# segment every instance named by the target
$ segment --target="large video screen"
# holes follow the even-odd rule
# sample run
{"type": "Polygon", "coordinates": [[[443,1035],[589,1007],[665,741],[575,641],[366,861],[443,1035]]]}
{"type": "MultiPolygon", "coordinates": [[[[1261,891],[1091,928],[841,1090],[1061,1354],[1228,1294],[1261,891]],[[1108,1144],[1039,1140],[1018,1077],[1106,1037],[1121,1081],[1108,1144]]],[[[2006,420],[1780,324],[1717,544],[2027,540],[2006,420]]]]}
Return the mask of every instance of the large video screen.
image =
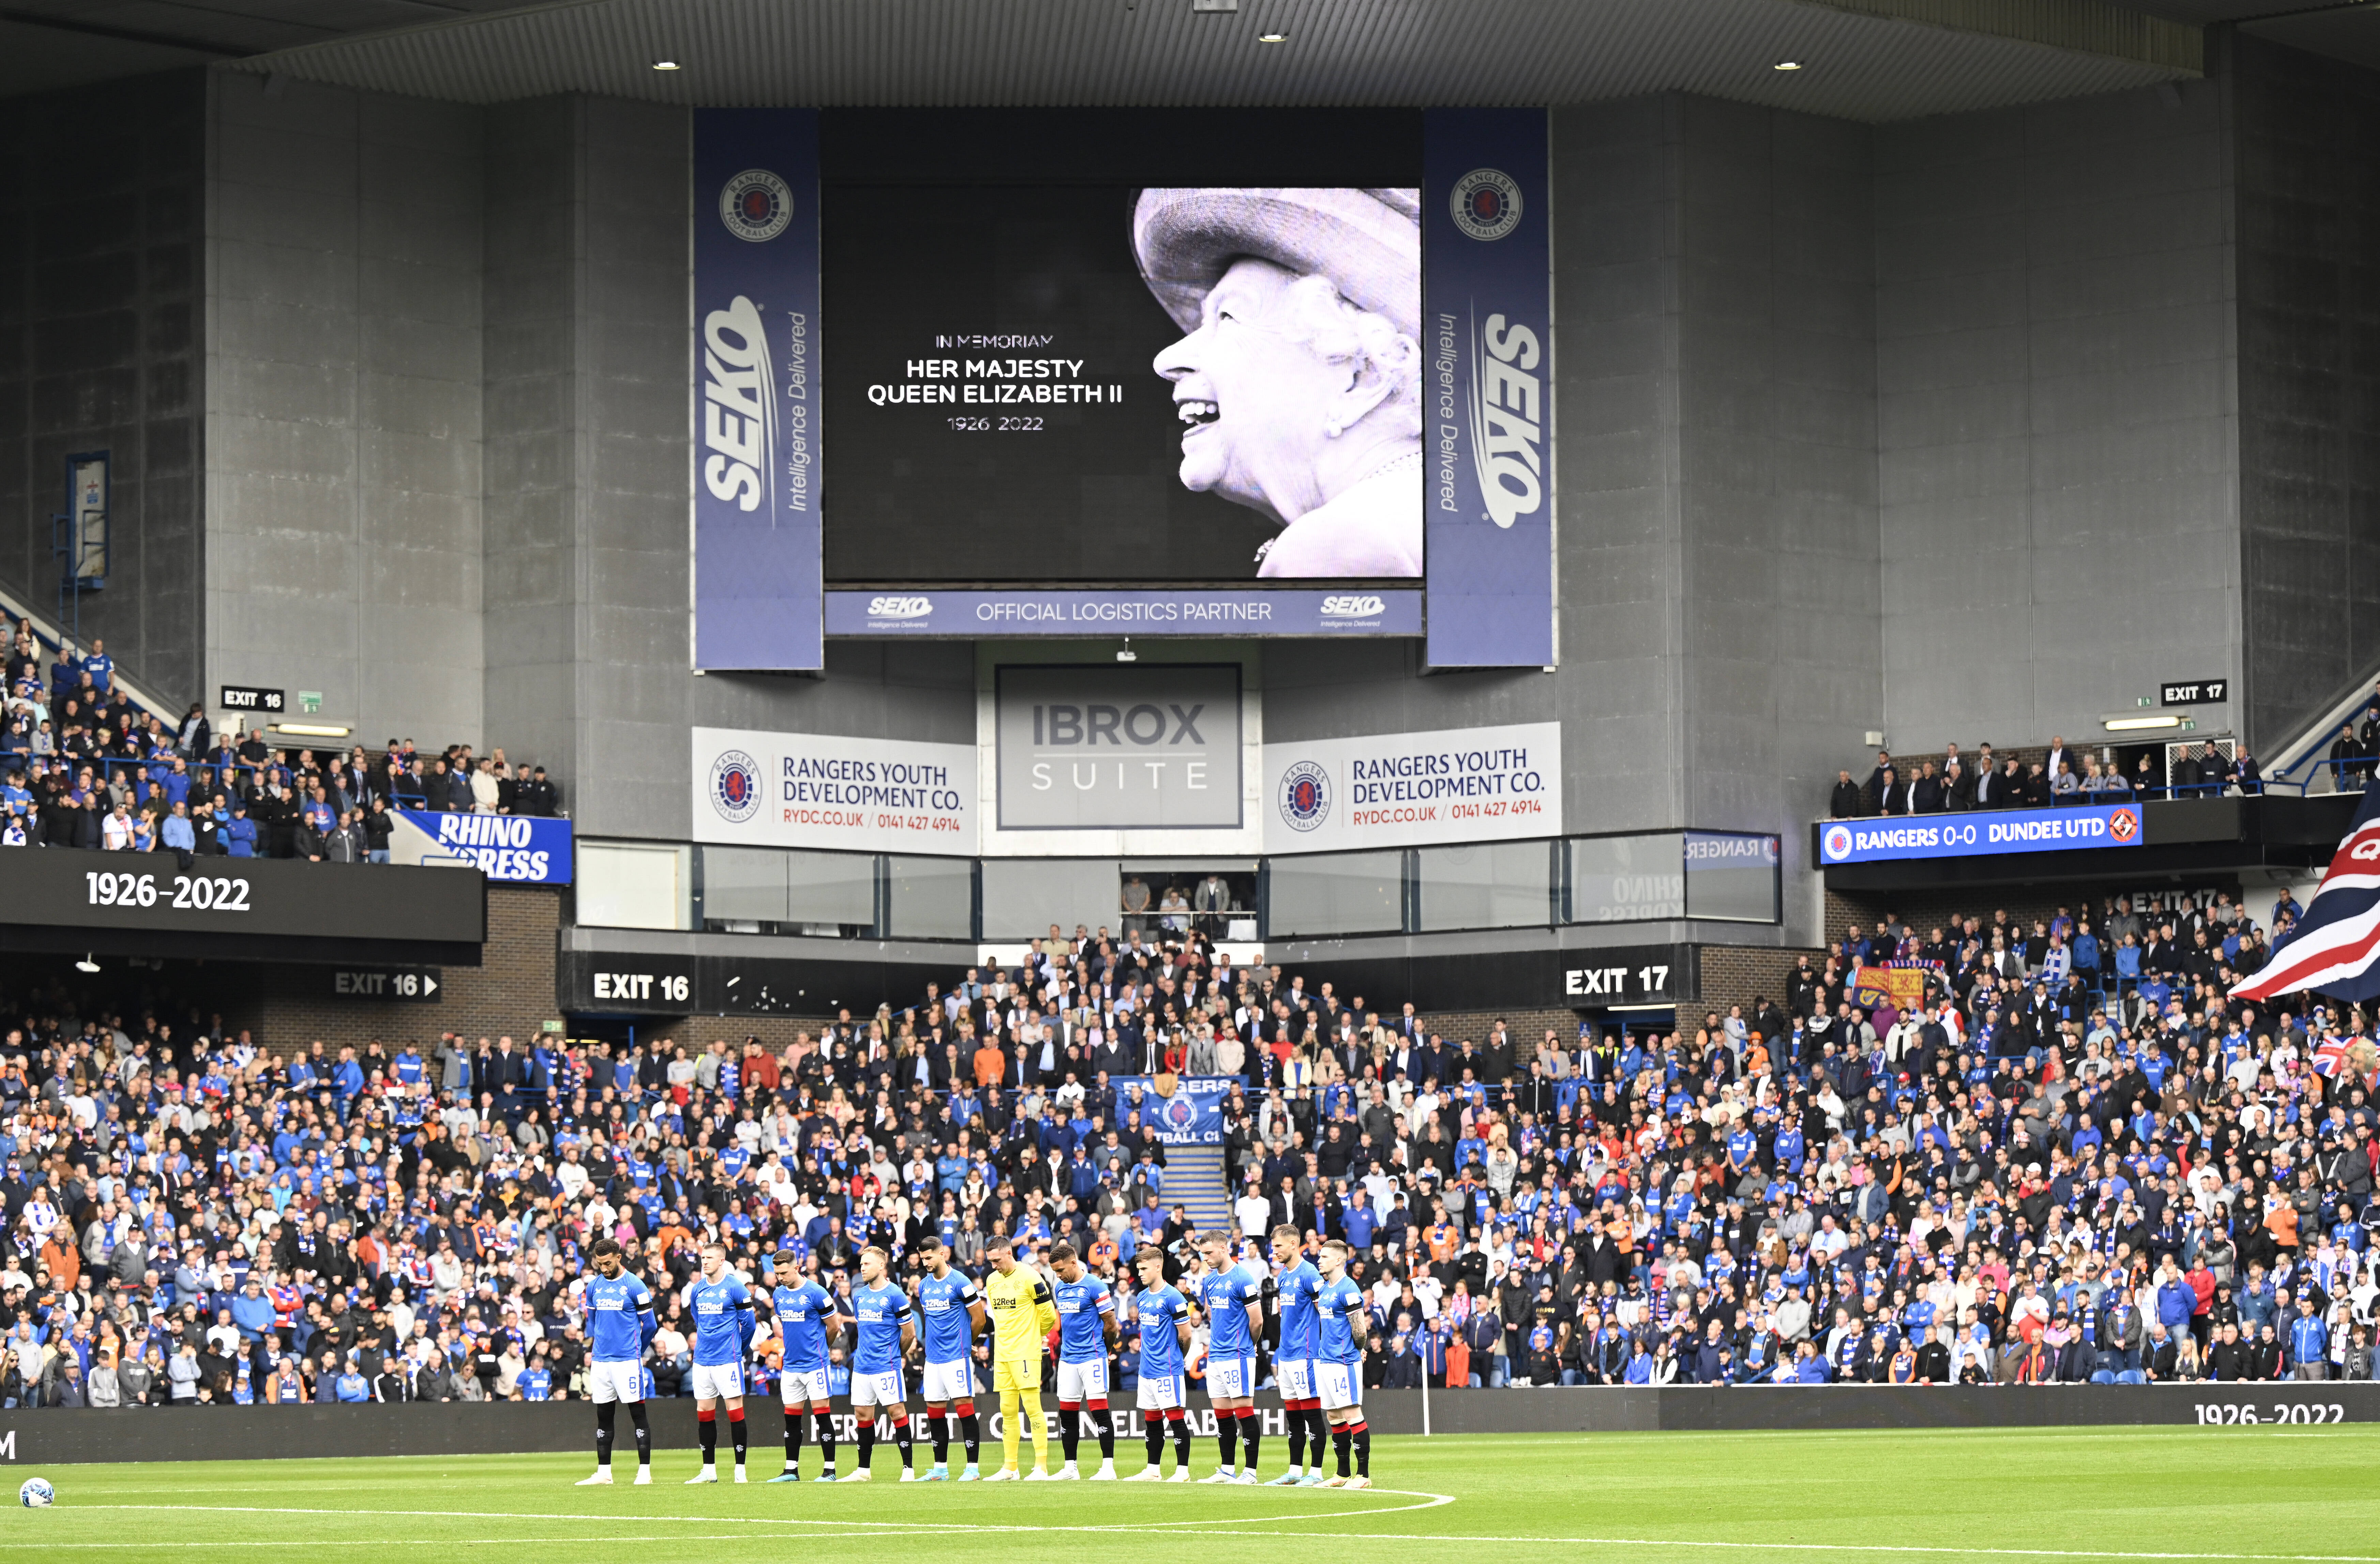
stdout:
{"type": "Polygon", "coordinates": [[[832,485],[824,510],[825,577],[831,583],[1367,581],[1417,583],[1424,572],[1424,347],[1419,139],[1335,160],[1273,117],[1220,112],[1113,116],[1100,136],[1027,143],[989,177],[949,178],[948,139],[906,179],[892,156],[855,177],[839,176],[831,141],[821,199],[822,289],[832,329],[823,416],[832,485]],[[1185,160],[1184,137],[1213,151],[1185,160]]]}

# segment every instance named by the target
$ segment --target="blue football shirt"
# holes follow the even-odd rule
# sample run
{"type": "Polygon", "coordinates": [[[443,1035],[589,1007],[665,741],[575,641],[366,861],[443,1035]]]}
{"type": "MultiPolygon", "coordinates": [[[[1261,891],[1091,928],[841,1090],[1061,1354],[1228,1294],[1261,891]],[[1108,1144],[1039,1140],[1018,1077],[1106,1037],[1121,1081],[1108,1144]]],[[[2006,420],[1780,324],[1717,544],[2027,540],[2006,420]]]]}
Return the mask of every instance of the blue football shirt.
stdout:
{"type": "Polygon", "coordinates": [[[901,1326],[912,1317],[912,1306],[907,1295],[889,1283],[859,1288],[853,1292],[857,1340],[852,1367],[856,1374],[874,1375],[895,1372],[902,1360],[901,1326]]]}
{"type": "Polygon", "coordinates": [[[1322,1285],[1318,1271],[1311,1263],[1302,1258],[1281,1274],[1277,1283],[1281,1322],[1279,1355],[1287,1360],[1309,1360],[1318,1356],[1318,1328],[1315,1300],[1322,1285]]]}
{"type": "Polygon", "coordinates": [[[1210,1273],[1199,1280],[1198,1300],[1208,1318],[1210,1353],[1219,1356],[1252,1355],[1256,1348],[1249,1331],[1246,1306],[1260,1300],[1263,1282],[1244,1267],[1236,1265],[1220,1273],[1210,1273]]]}
{"type": "Polygon", "coordinates": [[[1354,1281],[1342,1275],[1336,1282],[1322,1283],[1314,1302],[1318,1321],[1318,1360],[1334,1364],[1354,1365],[1361,1362],[1363,1328],[1368,1311],[1365,1292],[1354,1281]]]}
{"type": "Polygon", "coordinates": [[[731,1275],[723,1274],[718,1281],[698,1280],[688,1291],[696,1326],[692,1362],[700,1366],[721,1366],[741,1363],[752,1316],[751,1294],[731,1275]]]}
{"type": "Polygon", "coordinates": [[[641,1359],[644,1338],[639,1316],[652,1307],[653,1292],[640,1279],[625,1271],[616,1278],[589,1277],[584,1291],[592,1360],[601,1363],[636,1363],[641,1359]]]}
{"type": "Polygon", "coordinates": [[[926,1277],[917,1284],[917,1309],[922,1315],[925,1359],[929,1364],[944,1364],[968,1362],[972,1351],[972,1321],[969,1310],[981,1295],[973,1281],[955,1268],[945,1278],[926,1277]]]}
{"type": "Polygon", "coordinates": [[[1177,1328],[1188,1311],[1188,1301],[1172,1286],[1161,1283],[1138,1294],[1137,1303],[1140,1351],[1139,1374],[1144,1379],[1167,1379],[1179,1375],[1183,1369],[1183,1354],[1177,1328]]]}
{"type": "Polygon", "coordinates": [[[785,1372],[811,1374],[826,1372],[829,1362],[826,1325],[837,1312],[833,1296],[815,1279],[806,1279],[797,1286],[777,1286],[771,1293],[771,1303],[781,1327],[784,1341],[783,1366],[785,1372]]]}
{"type": "Polygon", "coordinates": [[[1053,1293],[1053,1303],[1060,1320],[1062,1362],[1077,1364],[1102,1361],[1106,1355],[1103,1319],[1113,1315],[1113,1298],[1105,1282],[1087,1271],[1076,1281],[1058,1283],[1053,1293]]]}

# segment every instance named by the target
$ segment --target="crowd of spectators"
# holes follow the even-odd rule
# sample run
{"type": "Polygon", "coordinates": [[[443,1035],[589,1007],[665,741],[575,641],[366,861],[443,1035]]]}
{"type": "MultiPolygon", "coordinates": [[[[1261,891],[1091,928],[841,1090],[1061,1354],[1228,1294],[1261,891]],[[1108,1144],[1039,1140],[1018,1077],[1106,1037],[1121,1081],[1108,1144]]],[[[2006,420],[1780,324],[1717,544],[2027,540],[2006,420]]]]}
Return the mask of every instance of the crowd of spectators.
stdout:
{"type": "MultiPolygon", "coordinates": [[[[1864,782],[1842,769],[1829,796],[1828,818],[1916,815],[1962,810],[2120,804],[2128,801],[2259,794],[2266,787],[2260,765],[2243,746],[2228,754],[2215,743],[2181,744],[2168,768],[2160,745],[2141,751],[2128,770],[2108,755],[2092,755],[2070,747],[2062,736],[2054,736],[2043,758],[2028,762],[1999,754],[1986,742],[1970,758],[1952,742],[1940,756],[1899,757],[1881,749],[1864,782]]],[[[2342,787],[2360,787],[2361,781],[2342,772],[2342,787]]]]}
{"type": "Polygon", "coordinates": [[[0,620],[7,699],[0,732],[0,846],[49,846],[118,851],[171,851],[182,856],[276,857],[353,863],[387,862],[393,809],[554,815],[560,809],[560,792],[541,768],[511,762],[501,748],[481,758],[467,744],[429,754],[393,737],[378,755],[358,745],[345,753],[270,744],[262,728],[216,733],[200,704],[175,725],[138,706],[117,678],[102,639],[81,654],[69,645],[46,662],[29,624],[0,620]]]}
{"type": "MultiPolygon", "coordinates": [[[[0,1049],[0,1401],[26,1406],[568,1397],[582,1387],[586,1342],[572,1283],[594,1238],[614,1236],[663,1298],[652,1370],[660,1394],[686,1389],[686,1289],[712,1238],[757,1281],[783,1248],[843,1294],[865,1243],[885,1247],[905,1278],[930,1233],[974,1268],[990,1234],[1073,1243],[1134,1312],[1132,1256],[1156,1243],[1175,1275],[1196,1248],[1147,1094],[1117,1078],[1168,1072],[1234,1077],[1220,1111],[1232,1221],[1253,1243],[1282,1220],[1354,1246],[1353,1276],[1372,1292],[1367,1381],[1476,1385],[2368,1377],[2379,1282],[2372,1260],[2375,1053],[2361,1014],[2324,1004],[2273,1012],[2223,997],[2255,952],[2238,905],[2224,899],[2141,916],[2122,903],[2080,917],[1857,930],[1793,970],[1781,993],[1668,1033],[1445,1036],[1417,1017],[1273,968],[1236,966],[1196,933],[1159,942],[1053,929],[1016,968],[972,972],[905,1011],[838,1018],[784,1046],[480,1038],[283,1052],[214,1022],[79,1017],[55,1000],[18,1005],[0,1049]],[[1920,976],[1905,1000],[1862,988],[1879,969],[1920,976]],[[2142,953],[2129,988],[2108,976],[2109,946],[2142,953]]],[[[771,1384],[775,1346],[764,1336],[756,1381],[771,1384]]]]}

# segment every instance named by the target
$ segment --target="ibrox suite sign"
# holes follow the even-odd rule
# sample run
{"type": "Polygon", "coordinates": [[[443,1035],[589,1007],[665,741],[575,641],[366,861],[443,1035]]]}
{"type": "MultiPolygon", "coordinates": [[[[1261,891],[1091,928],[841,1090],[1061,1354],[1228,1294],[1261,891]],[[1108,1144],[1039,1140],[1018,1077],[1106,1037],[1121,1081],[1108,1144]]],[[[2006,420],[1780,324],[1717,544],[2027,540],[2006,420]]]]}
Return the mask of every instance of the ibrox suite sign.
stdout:
{"type": "Polygon", "coordinates": [[[1820,829],[1820,861],[1828,866],[1898,860],[2139,846],[2143,837],[2139,806],[2123,805],[1898,818],[1875,821],[1829,821],[1820,829]]]}

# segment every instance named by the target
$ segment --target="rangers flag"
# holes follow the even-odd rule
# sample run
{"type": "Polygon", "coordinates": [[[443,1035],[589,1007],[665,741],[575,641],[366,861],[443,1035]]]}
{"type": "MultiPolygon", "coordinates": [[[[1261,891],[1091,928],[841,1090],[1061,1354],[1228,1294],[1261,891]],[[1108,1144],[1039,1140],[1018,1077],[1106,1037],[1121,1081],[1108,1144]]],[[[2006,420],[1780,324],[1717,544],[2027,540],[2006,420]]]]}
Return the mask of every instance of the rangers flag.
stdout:
{"type": "Polygon", "coordinates": [[[2277,945],[2265,967],[2232,991],[2235,998],[2259,1000],[2311,988],[2342,1000],[2360,1001],[2380,997],[2380,789],[2366,791],[2363,802],[2300,922],[2277,945]]]}

